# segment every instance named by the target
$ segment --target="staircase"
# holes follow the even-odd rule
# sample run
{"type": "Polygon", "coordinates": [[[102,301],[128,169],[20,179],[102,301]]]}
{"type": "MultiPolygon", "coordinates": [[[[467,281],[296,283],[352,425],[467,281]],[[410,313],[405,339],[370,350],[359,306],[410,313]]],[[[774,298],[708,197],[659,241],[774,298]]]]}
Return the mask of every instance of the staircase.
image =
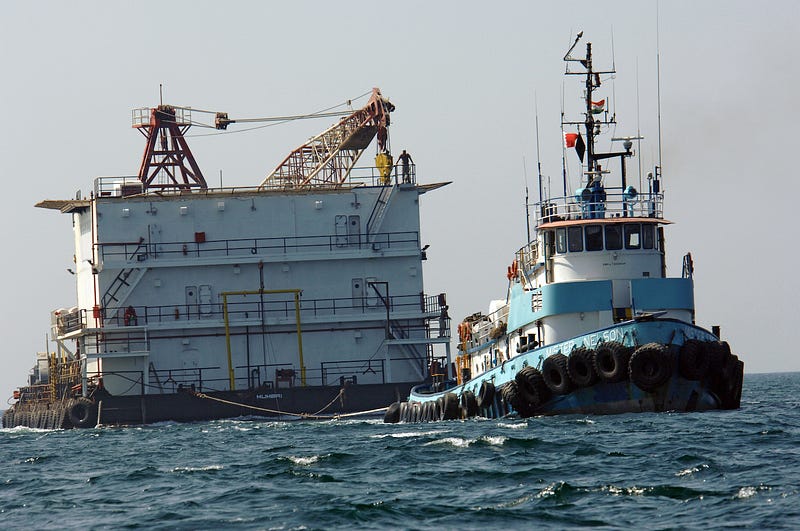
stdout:
{"type": "Polygon", "coordinates": [[[368,243],[374,243],[376,235],[379,231],[383,221],[390,202],[395,190],[395,187],[389,184],[382,187],[382,188],[368,221],[366,230],[367,234],[368,243]]]}
{"type": "MultiPolygon", "coordinates": [[[[105,319],[113,319],[117,315],[119,309],[143,276],[147,269],[146,267],[132,267],[122,269],[109,286],[103,295],[101,300],[103,309],[106,309],[105,319]]],[[[127,258],[130,262],[132,258],[140,256],[140,252],[146,248],[143,238],[139,244],[127,258]]]]}
{"type": "Polygon", "coordinates": [[[102,296],[102,307],[106,310],[105,319],[113,319],[124,304],[124,302],[138,283],[143,277],[148,268],[144,267],[140,268],[127,268],[120,271],[102,296]]]}

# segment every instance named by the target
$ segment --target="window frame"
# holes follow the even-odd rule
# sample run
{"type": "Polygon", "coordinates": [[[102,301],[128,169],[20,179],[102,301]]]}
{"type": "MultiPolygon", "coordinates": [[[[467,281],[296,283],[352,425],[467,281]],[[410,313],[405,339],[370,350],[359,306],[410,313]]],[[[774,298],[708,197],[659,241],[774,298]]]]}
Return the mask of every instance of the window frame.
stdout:
{"type": "Polygon", "coordinates": [[[566,254],[568,246],[567,245],[567,235],[566,228],[562,227],[556,229],[555,234],[555,244],[556,254],[566,254]]]}
{"type": "Polygon", "coordinates": [[[583,239],[584,234],[583,227],[579,226],[572,226],[567,228],[567,249],[569,253],[578,252],[583,252],[584,248],[583,239]],[[576,232],[578,236],[577,240],[569,234],[575,234],[576,232]],[[578,245],[577,244],[573,250],[573,242],[576,241],[578,245]]]}
{"type": "Polygon", "coordinates": [[[604,248],[604,233],[603,226],[599,224],[584,225],[584,247],[587,252],[593,252],[602,251],[604,248]],[[590,236],[588,232],[591,229],[597,229],[597,235],[599,235],[599,242],[595,242],[589,239],[592,238],[597,239],[597,236],[590,236]],[[590,242],[592,242],[592,245],[590,249],[590,242]],[[599,243],[599,246],[596,245],[599,243]]]}
{"type": "Polygon", "coordinates": [[[613,223],[604,225],[604,231],[603,229],[605,243],[604,250],[615,251],[623,249],[624,243],[622,224],[613,223]],[[617,238],[616,246],[612,247],[609,245],[610,240],[613,244],[613,240],[609,238],[609,233],[613,232],[617,232],[615,237],[617,238]]]}
{"type": "Polygon", "coordinates": [[[637,250],[642,249],[642,229],[641,224],[637,223],[626,223],[623,227],[623,240],[624,246],[626,250],[637,250]],[[637,234],[637,244],[635,245],[630,244],[630,238],[633,234],[637,234]]]}

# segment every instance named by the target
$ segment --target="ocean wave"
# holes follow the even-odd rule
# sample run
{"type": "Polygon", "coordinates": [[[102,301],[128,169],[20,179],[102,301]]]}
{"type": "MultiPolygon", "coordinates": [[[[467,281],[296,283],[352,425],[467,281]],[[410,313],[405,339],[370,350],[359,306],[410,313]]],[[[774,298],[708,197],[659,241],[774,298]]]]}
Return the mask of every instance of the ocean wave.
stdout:
{"type": "Polygon", "coordinates": [[[214,471],[223,470],[224,467],[221,465],[206,465],[208,466],[192,467],[187,466],[183,467],[176,467],[169,470],[174,473],[186,473],[197,472],[214,471]]]}
{"type": "Polygon", "coordinates": [[[476,438],[447,437],[430,441],[424,444],[424,446],[437,445],[450,445],[454,447],[461,448],[468,447],[475,444],[484,444],[490,446],[502,446],[509,438],[505,436],[480,436],[476,438]]]}
{"type": "Polygon", "coordinates": [[[303,466],[307,466],[315,463],[319,461],[321,456],[317,455],[311,456],[289,456],[287,457],[292,463],[303,466]]]}
{"type": "Polygon", "coordinates": [[[679,477],[692,475],[698,472],[705,470],[709,468],[709,466],[705,464],[695,467],[687,468],[674,474],[679,477]]]}
{"type": "Polygon", "coordinates": [[[443,432],[439,430],[431,430],[429,431],[421,431],[399,432],[395,433],[375,434],[370,436],[370,438],[381,439],[389,437],[390,438],[405,438],[422,437],[434,435],[438,435],[443,432]]]}

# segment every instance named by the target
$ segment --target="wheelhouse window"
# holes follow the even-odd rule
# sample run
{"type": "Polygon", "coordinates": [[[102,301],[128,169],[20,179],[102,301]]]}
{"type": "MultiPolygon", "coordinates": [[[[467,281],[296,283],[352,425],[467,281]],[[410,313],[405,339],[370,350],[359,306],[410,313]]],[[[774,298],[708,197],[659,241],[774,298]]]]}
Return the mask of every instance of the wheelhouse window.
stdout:
{"type": "Polygon", "coordinates": [[[622,248],[622,225],[614,224],[605,225],[605,248],[608,250],[618,250],[622,248]]]}
{"type": "Polygon", "coordinates": [[[638,223],[636,224],[624,224],[625,249],[641,249],[641,227],[638,223]]]}
{"type": "Polygon", "coordinates": [[[645,249],[654,249],[654,243],[655,239],[654,234],[654,225],[650,224],[642,224],[642,247],[645,249]]]}
{"type": "Polygon", "coordinates": [[[556,229],[556,252],[562,254],[567,253],[567,240],[566,229],[562,228],[556,229]]]}
{"type": "Polygon", "coordinates": [[[583,252],[583,232],[582,228],[578,226],[579,227],[568,227],[567,230],[568,248],[569,252],[583,252]]]}
{"type": "Polygon", "coordinates": [[[585,237],[585,245],[587,251],[599,251],[603,249],[603,233],[601,225],[588,225],[584,227],[585,237]]]}

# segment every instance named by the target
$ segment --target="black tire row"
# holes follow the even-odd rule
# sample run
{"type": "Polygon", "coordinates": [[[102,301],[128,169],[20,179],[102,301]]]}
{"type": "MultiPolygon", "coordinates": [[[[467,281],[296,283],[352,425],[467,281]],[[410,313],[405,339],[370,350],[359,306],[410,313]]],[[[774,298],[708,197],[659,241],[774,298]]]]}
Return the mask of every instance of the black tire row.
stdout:
{"type": "Polygon", "coordinates": [[[74,427],[79,428],[87,428],[96,426],[97,410],[97,403],[85,398],[78,398],[67,403],[35,404],[26,404],[21,407],[17,404],[4,412],[2,420],[3,427],[8,428],[19,426],[41,429],[57,429],[74,427]]]}
{"type": "MultiPolygon", "coordinates": [[[[674,373],[676,362],[680,376],[688,380],[705,380],[720,399],[723,409],[739,408],[743,365],[736,356],[731,354],[729,345],[725,342],[689,339],[677,351],[660,343],[649,343],[636,347],[628,347],[618,342],[605,342],[592,349],[577,346],[568,356],[559,352],[545,359],[540,370],[531,366],[523,367],[512,380],[500,386],[497,390],[503,403],[510,405],[521,417],[531,416],[554,395],[564,395],[581,388],[590,387],[599,382],[616,383],[628,380],[645,392],[651,392],[666,384],[674,373]]],[[[384,422],[421,422],[473,417],[494,402],[495,389],[491,382],[483,381],[477,397],[470,391],[463,392],[460,397],[453,393],[447,393],[433,402],[398,402],[390,405],[384,418],[384,422]]]]}

